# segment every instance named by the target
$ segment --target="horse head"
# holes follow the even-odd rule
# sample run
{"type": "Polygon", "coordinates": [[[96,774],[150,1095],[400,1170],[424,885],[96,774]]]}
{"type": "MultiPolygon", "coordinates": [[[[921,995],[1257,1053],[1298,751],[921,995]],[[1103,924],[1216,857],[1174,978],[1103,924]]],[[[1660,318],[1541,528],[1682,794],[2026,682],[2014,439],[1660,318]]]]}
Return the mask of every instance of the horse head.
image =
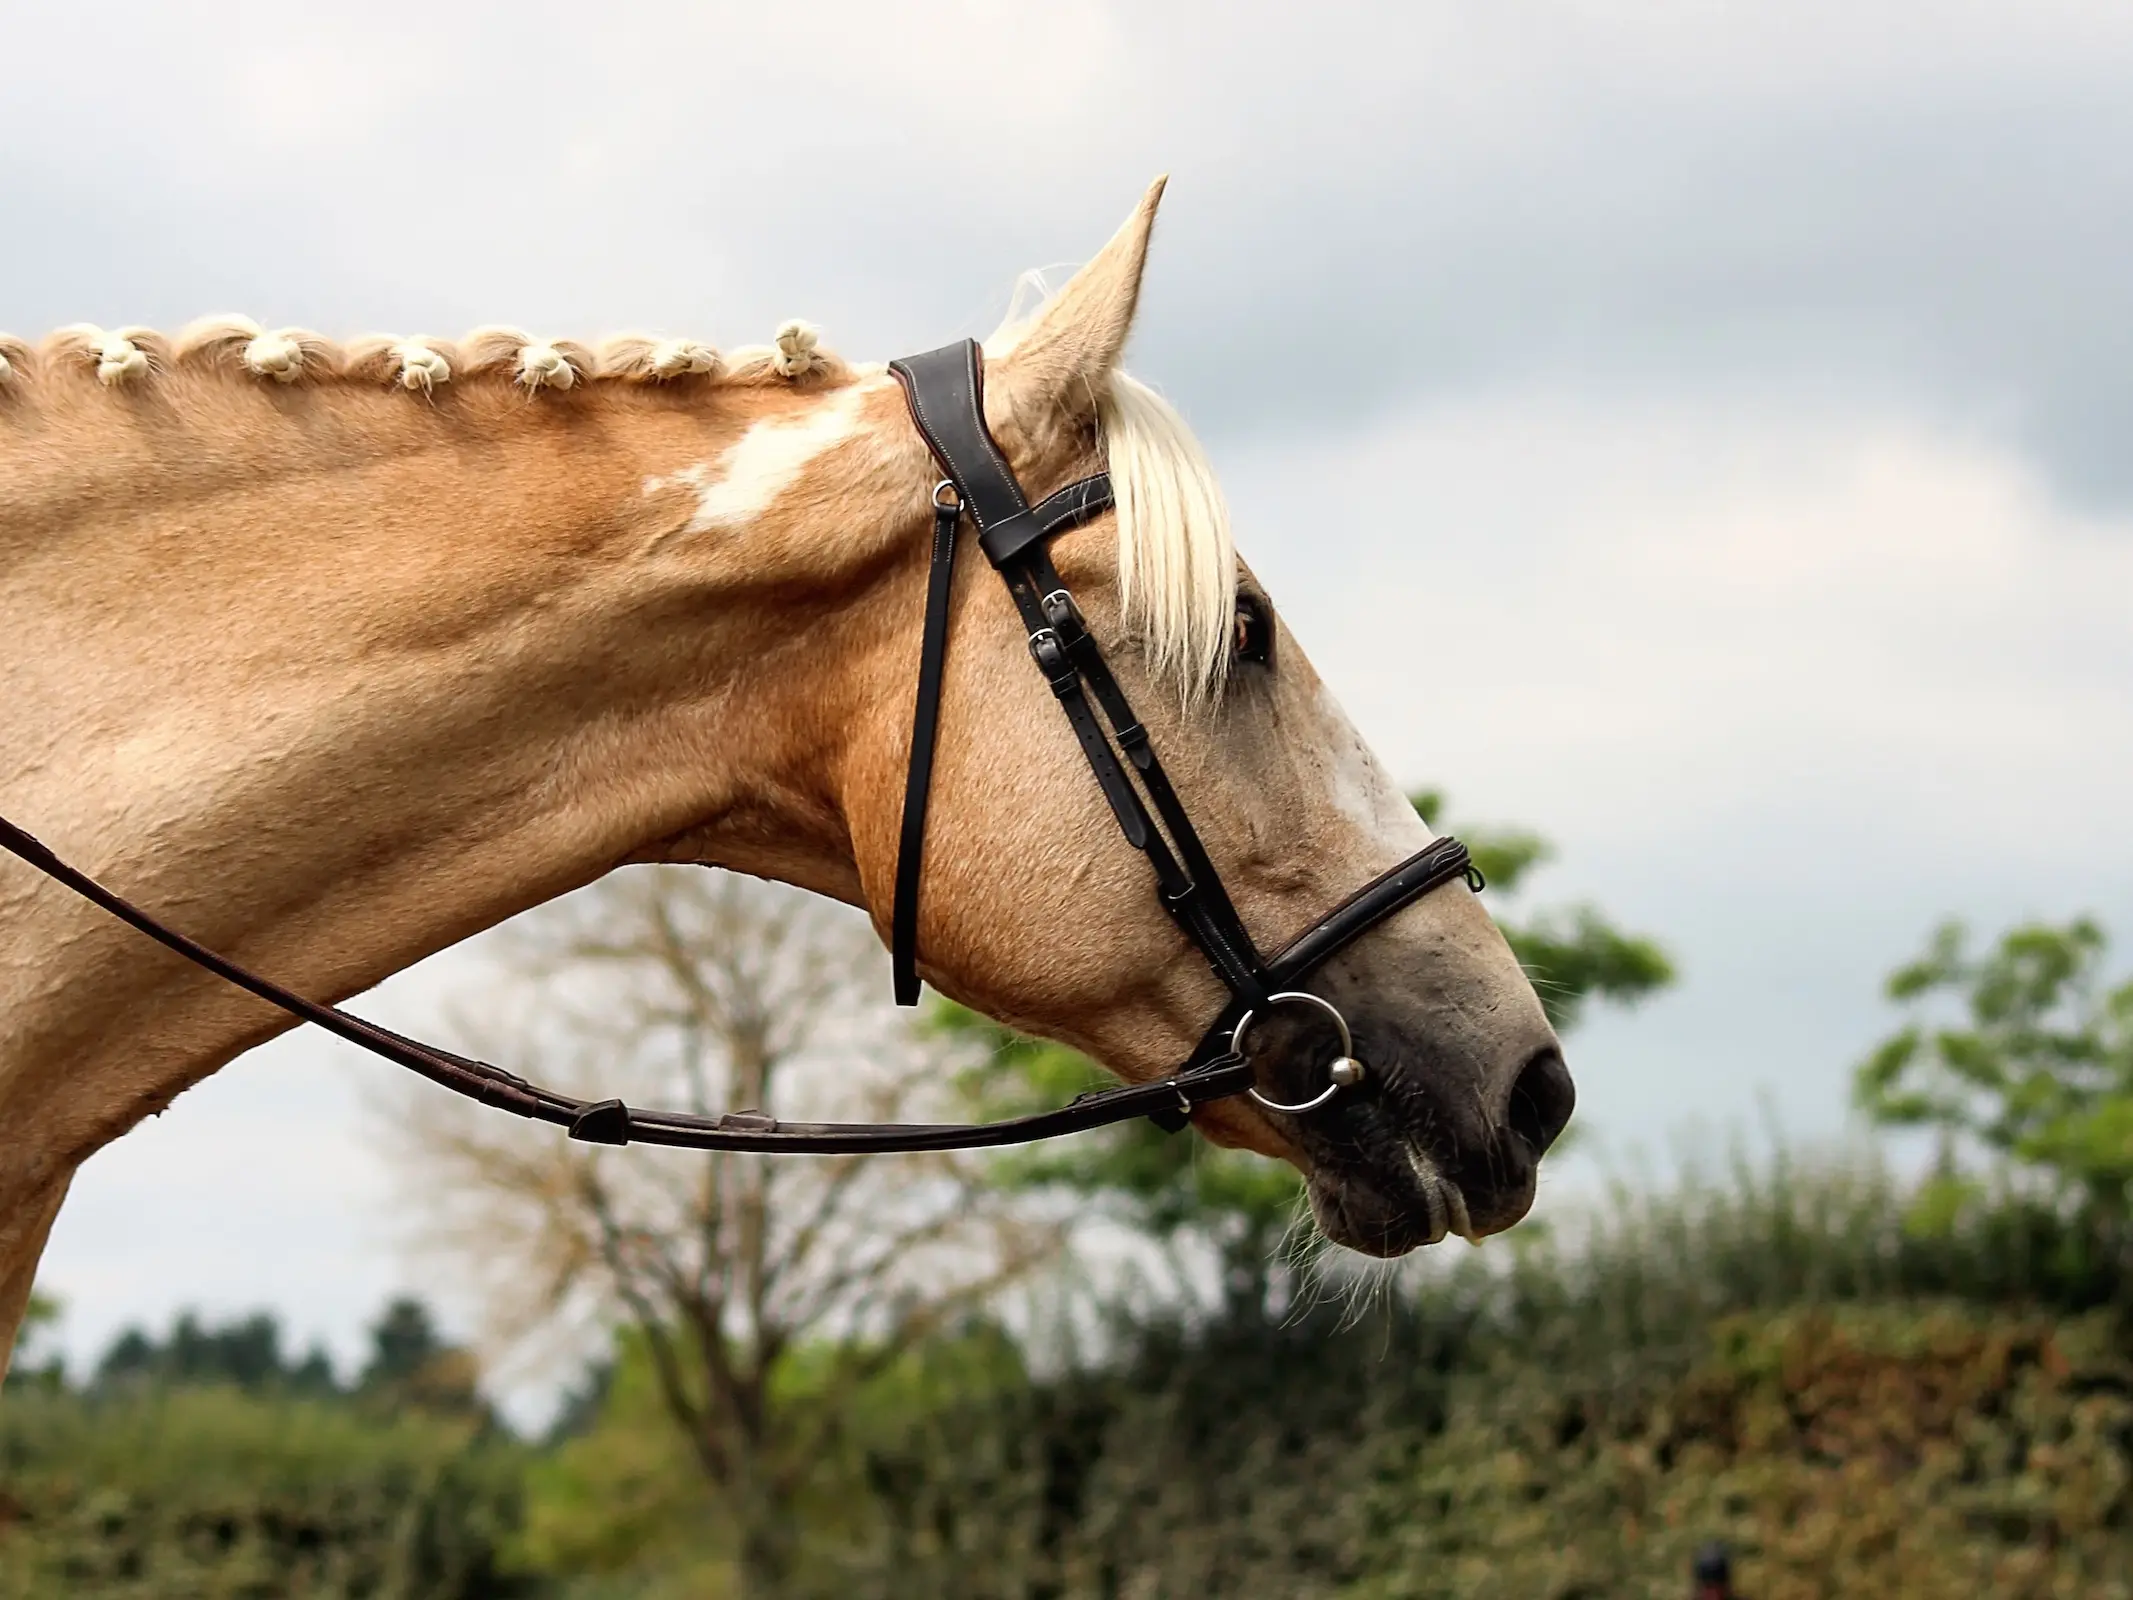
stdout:
{"type": "MultiPolygon", "coordinates": [[[[1144,726],[1245,928],[1262,950],[1276,950],[1431,835],[1315,672],[1265,586],[1235,552],[1216,476],[1175,411],[1123,369],[1161,184],[1103,251],[1031,317],[995,336],[984,352],[984,421],[1032,501],[1094,473],[1107,472],[1116,507],[1050,540],[1051,559],[1144,726]]],[[[1248,1047],[1265,1093],[1201,1107],[1195,1120],[1211,1138],[1293,1162],[1304,1175],[1320,1226],[1342,1245],[1390,1256],[1454,1232],[1475,1238],[1509,1227],[1531,1207],[1537,1162],[1567,1121],[1575,1097],[1552,1028],[1507,943],[1467,886],[1455,884],[1423,897],[1353,942],[1310,980],[1326,1007],[1290,1004],[1254,1018],[1248,1047]],[[1322,1094],[1328,1061],[1343,1053],[1336,1016],[1346,1020],[1363,1074],[1349,1093],[1322,1094]]],[[[1164,911],[1030,655],[1031,621],[973,560],[953,589],[918,947],[923,972],[941,991],[1012,1025],[1076,1045],[1127,1079],[1151,1079],[1183,1060],[1228,998],[1204,954],[1164,911]]],[[[845,802],[856,866],[885,937],[902,820],[927,502],[937,467],[899,405],[875,405],[863,448],[846,454],[847,504],[859,503],[861,482],[903,481],[903,594],[872,663],[880,691],[856,725],[845,802]]]]}

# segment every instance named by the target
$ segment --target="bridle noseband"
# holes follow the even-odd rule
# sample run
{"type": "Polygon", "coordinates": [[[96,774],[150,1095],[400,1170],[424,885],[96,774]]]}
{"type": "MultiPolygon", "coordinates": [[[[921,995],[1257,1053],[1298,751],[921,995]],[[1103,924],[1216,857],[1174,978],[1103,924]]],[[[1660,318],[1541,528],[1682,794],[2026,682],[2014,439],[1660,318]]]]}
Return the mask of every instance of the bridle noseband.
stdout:
{"type": "Polygon", "coordinates": [[[0,847],[186,959],[286,1012],[471,1099],[565,1128],[575,1140],[618,1145],[637,1142],[693,1149],[826,1154],[934,1151],[1002,1146],[1060,1136],[1145,1116],[1173,1132],[1203,1103],[1245,1094],[1275,1113],[1303,1116],[1364,1081],[1346,1021],[1330,1002],[1301,988],[1303,981],[1356,938],[1433,889],[1459,878],[1483,887],[1464,845],[1440,838],[1359,889],[1271,959],[1262,959],[1137,718],[1047,552],[1045,541],[1110,509],[1113,491],[1105,473],[1070,484],[1032,507],[983,420],[983,354],[973,340],[891,363],[916,425],[946,475],[934,491],[934,533],[891,921],[892,966],[897,1004],[917,1003],[917,915],[958,526],[966,514],[1022,616],[1031,654],[1063,712],[1124,836],[1151,864],[1160,901],[1230,993],[1229,1001],[1181,1068],[1156,1081],[1089,1092],[1052,1111],[982,1124],[795,1123],[744,1110],[714,1117],[633,1109],[618,1099],[587,1102],[543,1088],[494,1065],[431,1046],[294,992],[197,943],[64,861],[23,829],[0,817],[0,847]],[[1324,1089],[1293,1105],[1260,1095],[1242,1046],[1251,1027],[1281,1006],[1308,1007],[1332,1022],[1341,1044],[1324,1089]]]}

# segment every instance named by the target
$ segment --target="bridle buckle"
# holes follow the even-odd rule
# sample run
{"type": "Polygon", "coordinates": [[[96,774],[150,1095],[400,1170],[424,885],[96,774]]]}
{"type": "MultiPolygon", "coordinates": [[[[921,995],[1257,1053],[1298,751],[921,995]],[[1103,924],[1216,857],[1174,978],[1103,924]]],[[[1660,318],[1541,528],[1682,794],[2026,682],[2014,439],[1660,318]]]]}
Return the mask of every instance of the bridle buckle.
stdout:
{"type": "Polygon", "coordinates": [[[1063,588],[1056,588],[1045,594],[1039,602],[1040,608],[1053,629],[1063,636],[1077,636],[1086,632],[1086,622],[1070,592],[1063,588]]]}
{"type": "Polygon", "coordinates": [[[1061,692],[1062,683],[1069,685],[1075,680],[1076,674],[1067,653],[1065,643],[1056,628],[1046,627],[1035,630],[1028,636],[1028,647],[1033,659],[1057,692],[1061,692]]]}

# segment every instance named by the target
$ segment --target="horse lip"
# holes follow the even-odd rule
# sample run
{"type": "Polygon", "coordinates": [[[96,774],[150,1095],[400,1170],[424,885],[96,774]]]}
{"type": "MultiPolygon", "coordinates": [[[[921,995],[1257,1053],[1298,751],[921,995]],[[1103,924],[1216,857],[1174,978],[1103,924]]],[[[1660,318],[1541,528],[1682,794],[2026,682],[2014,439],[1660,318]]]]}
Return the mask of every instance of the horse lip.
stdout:
{"type": "Polygon", "coordinates": [[[1470,1244],[1479,1244],[1462,1189],[1455,1183],[1445,1180],[1443,1184],[1447,1206],[1451,1214],[1450,1224],[1452,1232],[1470,1244]]]}
{"type": "Polygon", "coordinates": [[[1411,1142],[1402,1146],[1428,1215],[1428,1233],[1422,1244],[1436,1244],[1449,1235],[1455,1235],[1472,1243],[1478,1243],[1465,1197],[1459,1185],[1444,1176],[1430,1157],[1411,1142]]]}
{"type": "Polygon", "coordinates": [[[1449,1213],[1439,1186],[1432,1177],[1421,1177],[1420,1189],[1428,1219],[1426,1234],[1421,1243],[1426,1246],[1436,1244],[1444,1238],[1449,1225],[1449,1213]]]}

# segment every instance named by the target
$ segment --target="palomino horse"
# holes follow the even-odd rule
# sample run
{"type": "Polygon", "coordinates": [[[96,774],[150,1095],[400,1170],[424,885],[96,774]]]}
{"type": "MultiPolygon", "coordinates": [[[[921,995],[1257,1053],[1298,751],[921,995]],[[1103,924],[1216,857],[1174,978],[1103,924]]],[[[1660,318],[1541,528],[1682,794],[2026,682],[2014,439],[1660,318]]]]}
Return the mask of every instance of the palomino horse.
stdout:
{"type": "MultiPolygon", "coordinates": [[[[937,473],[889,374],[835,360],[797,323],[752,353],[634,338],[592,349],[491,329],[459,342],[371,339],[346,347],[223,318],[167,341],[145,330],[66,329],[37,347],[0,339],[0,656],[7,664],[0,811],[188,934],[315,997],[339,998],[629,861],[698,861],[779,879],[867,908],[887,934],[937,473]]],[[[1176,414],[1120,371],[1161,184],[1101,253],[1047,305],[990,349],[984,416],[1033,496],[1108,466],[1118,506],[1055,542],[1052,553],[1144,717],[1247,926],[1271,949],[1430,836],[1325,689],[1234,551],[1212,472],[1176,414]]],[[[1225,999],[1208,967],[1159,908],[1029,663],[1023,624],[999,586],[968,563],[956,574],[919,945],[928,981],[999,1020],[1070,1043],[1136,1082],[1181,1060],[1225,999]]],[[[1379,1256],[1511,1226],[1531,1205],[1537,1160],[1569,1116],[1573,1092],[1542,1008],[1499,932],[1463,884],[1412,903],[1328,964],[1314,983],[1348,1015],[1372,1085],[1322,1113],[1289,1117],[1236,1097],[1199,1108],[1206,1136],[1293,1162],[1331,1239],[1379,1256]]],[[[42,1245],[79,1163],[288,1020],[120,925],[9,857],[0,862],[0,1350],[24,1307],[42,1245]]]]}

